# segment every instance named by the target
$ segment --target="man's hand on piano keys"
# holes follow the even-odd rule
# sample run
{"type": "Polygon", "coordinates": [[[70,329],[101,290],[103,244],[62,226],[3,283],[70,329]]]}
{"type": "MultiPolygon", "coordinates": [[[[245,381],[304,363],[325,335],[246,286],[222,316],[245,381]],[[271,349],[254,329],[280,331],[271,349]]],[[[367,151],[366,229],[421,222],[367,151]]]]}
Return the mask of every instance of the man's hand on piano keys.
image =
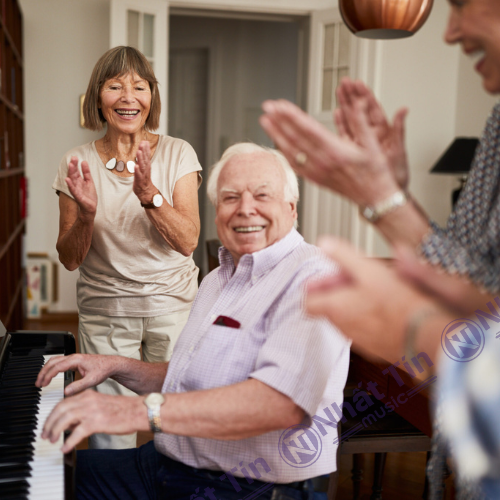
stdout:
{"type": "Polygon", "coordinates": [[[42,435],[42,439],[49,439],[52,443],[56,442],[63,431],[71,431],[61,450],[64,454],[70,451],[85,438],[95,433],[120,434],[128,434],[139,431],[146,431],[150,429],[147,413],[147,409],[143,402],[145,398],[144,396],[131,397],[125,396],[116,396],[101,394],[91,390],[87,390],[81,393],[60,402],[54,409],[45,423],[42,435]]]}
{"type": "Polygon", "coordinates": [[[94,387],[110,377],[114,372],[117,356],[75,354],[68,356],[59,356],[51,358],[42,368],[37,378],[35,386],[40,387],[46,387],[54,377],[59,373],[71,370],[77,370],[80,374],[82,378],[68,385],[65,390],[65,395],[70,396],[83,391],[89,388],[94,387]]]}

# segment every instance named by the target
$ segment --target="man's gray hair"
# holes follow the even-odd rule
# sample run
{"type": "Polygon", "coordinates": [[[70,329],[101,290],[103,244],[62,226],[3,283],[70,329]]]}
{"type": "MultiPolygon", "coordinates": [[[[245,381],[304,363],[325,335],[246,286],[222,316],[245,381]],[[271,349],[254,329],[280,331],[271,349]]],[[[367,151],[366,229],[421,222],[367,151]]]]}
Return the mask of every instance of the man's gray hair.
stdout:
{"type": "Polygon", "coordinates": [[[284,200],[288,202],[297,202],[299,198],[299,190],[297,177],[287,160],[282,153],[274,149],[247,142],[235,144],[229,147],[223,154],[220,160],[214,165],[210,171],[207,184],[207,195],[214,206],[217,206],[217,188],[218,178],[223,168],[232,157],[239,155],[260,152],[270,153],[275,157],[282,168],[285,175],[284,194],[284,200]]]}

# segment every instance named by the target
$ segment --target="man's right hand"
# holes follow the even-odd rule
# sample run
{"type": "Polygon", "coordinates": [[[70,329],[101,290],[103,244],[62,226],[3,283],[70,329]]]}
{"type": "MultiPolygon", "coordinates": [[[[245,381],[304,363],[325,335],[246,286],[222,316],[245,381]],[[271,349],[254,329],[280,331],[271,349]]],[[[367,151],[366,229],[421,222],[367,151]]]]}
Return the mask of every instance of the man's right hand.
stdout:
{"type": "Polygon", "coordinates": [[[59,373],[71,370],[77,370],[83,378],[68,385],[65,390],[65,395],[70,396],[76,394],[101,383],[110,377],[114,371],[118,356],[113,356],[82,354],[75,354],[68,356],[60,356],[52,358],[44,365],[39,374],[35,385],[38,387],[46,387],[54,377],[59,373]]]}

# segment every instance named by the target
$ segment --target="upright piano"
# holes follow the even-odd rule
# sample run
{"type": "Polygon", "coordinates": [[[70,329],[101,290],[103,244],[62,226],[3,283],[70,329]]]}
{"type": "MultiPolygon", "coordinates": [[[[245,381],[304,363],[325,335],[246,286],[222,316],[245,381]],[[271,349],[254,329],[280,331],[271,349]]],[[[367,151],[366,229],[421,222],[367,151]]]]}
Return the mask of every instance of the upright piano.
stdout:
{"type": "Polygon", "coordinates": [[[399,382],[387,372],[391,363],[370,361],[351,351],[349,375],[350,380],[356,383],[361,382],[365,389],[370,382],[376,383],[380,392],[384,394],[382,402],[392,404],[395,412],[430,437],[432,436],[432,425],[430,413],[432,394],[431,386],[436,381],[436,376],[432,376],[423,382],[412,378],[403,370],[396,368],[399,382]],[[395,401],[402,395],[406,396],[402,404],[397,404],[395,401]]]}
{"type": "Polygon", "coordinates": [[[48,386],[41,389],[34,386],[39,371],[51,356],[68,355],[76,352],[74,336],[68,332],[46,332],[24,331],[0,332],[0,500],[12,499],[69,500],[73,498],[73,489],[74,453],[64,456],[60,450],[63,443],[63,436],[55,443],[40,439],[45,420],[56,404],[64,398],[64,386],[73,381],[73,372],[62,373],[55,377],[48,386]]]}

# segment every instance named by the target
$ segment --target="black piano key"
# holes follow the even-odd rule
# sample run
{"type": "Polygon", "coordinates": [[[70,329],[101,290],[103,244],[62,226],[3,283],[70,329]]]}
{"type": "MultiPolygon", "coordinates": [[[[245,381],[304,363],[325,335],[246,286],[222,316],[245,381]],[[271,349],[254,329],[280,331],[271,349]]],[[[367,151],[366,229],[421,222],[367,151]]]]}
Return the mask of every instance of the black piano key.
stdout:
{"type": "Polygon", "coordinates": [[[24,366],[14,367],[9,364],[7,366],[8,372],[4,373],[1,378],[3,380],[10,380],[23,377],[24,378],[28,378],[35,381],[43,366],[35,366],[28,368],[24,366]]]}
{"type": "Polygon", "coordinates": [[[17,480],[19,479],[7,482],[2,481],[0,484],[0,499],[3,500],[14,497],[14,495],[20,495],[27,494],[29,490],[29,485],[27,481],[23,479],[17,480]]]}
{"type": "Polygon", "coordinates": [[[41,396],[41,391],[34,388],[28,388],[30,389],[25,389],[18,391],[13,390],[5,391],[0,391],[0,402],[8,399],[22,399],[31,398],[34,400],[38,400],[41,396]]]}
{"type": "Polygon", "coordinates": [[[32,453],[34,448],[32,443],[25,443],[23,444],[0,444],[0,458],[4,458],[8,459],[10,457],[14,458],[17,456],[23,456],[26,454],[32,453]]]}
{"type": "Polygon", "coordinates": [[[22,463],[20,464],[32,462],[33,458],[33,454],[32,452],[30,453],[25,453],[23,454],[21,453],[11,457],[1,457],[0,455],[0,465],[6,465],[14,463],[22,463]]]}
{"type": "Polygon", "coordinates": [[[22,401],[0,401],[0,409],[4,408],[7,410],[11,408],[15,408],[24,409],[28,407],[32,407],[37,406],[37,403],[32,401],[26,401],[20,400],[22,401]]]}
{"type": "Polygon", "coordinates": [[[37,420],[36,415],[33,414],[28,416],[23,416],[16,418],[14,417],[10,419],[4,419],[0,420],[0,426],[3,432],[11,432],[18,427],[20,431],[21,430],[26,427],[29,429],[35,427],[37,420]]]}
{"type": "Polygon", "coordinates": [[[32,435],[30,436],[34,436],[34,429],[30,429],[26,431],[9,431],[11,432],[0,431],[0,440],[11,438],[22,437],[32,435]]]}
{"type": "Polygon", "coordinates": [[[35,440],[35,435],[33,431],[23,432],[24,433],[15,432],[10,435],[6,435],[0,436],[0,446],[7,445],[12,445],[10,446],[19,445],[23,445],[31,443],[35,440]]]}
{"type": "Polygon", "coordinates": [[[25,403],[34,403],[39,406],[41,398],[39,394],[28,395],[26,394],[22,394],[17,396],[13,395],[4,396],[0,403],[0,410],[3,403],[16,403],[16,402],[20,404],[25,403]]]}
{"type": "Polygon", "coordinates": [[[15,478],[20,479],[30,477],[32,468],[29,464],[17,464],[13,465],[8,465],[0,468],[0,479],[4,479],[15,478]]]}
{"type": "Polygon", "coordinates": [[[36,358],[16,357],[12,357],[7,360],[7,362],[10,368],[9,369],[21,368],[22,369],[39,367],[41,368],[44,364],[43,358],[38,359],[36,358]]]}
{"type": "Polygon", "coordinates": [[[26,395],[36,395],[41,393],[41,389],[32,384],[25,387],[0,387],[0,401],[5,397],[15,395],[19,396],[26,395]]]}
{"type": "Polygon", "coordinates": [[[0,492],[3,493],[9,490],[21,490],[29,486],[27,481],[25,479],[21,479],[13,478],[12,479],[6,478],[7,479],[2,479],[0,482],[0,492]]]}
{"type": "Polygon", "coordinates": [[[6,420],[1,423],[0,428],[3,430],[0,432],[0,436],[7,435],[12,433],[25,432],[32,431],[36,426],[37,421],[36,414],[34,414],[29,418],[24,418],[12,421],[6,420]]]}
{"type": "Polygon", "coordinates": [[[20,419],[28,417],[33,416],[33,413],[28,410],[24,408],[12,408],[9,414],[1,414],[0,412],[0,421],[11,420],[15,418],[20,419]]]}
{"type": "Polygon", "coordinates": [[[3,378],[1,382],[2,382],[0,386],[0,390],[4,391],[8,391],[10,387],[14,387],[18,388],[24,384],[26,389],[31,388],[39,388],[35,386],[36,379],[35,375],[30,378],[27,378],[23,375],[19,375],[18,377],[10,378],[3,378]],[[24,379],[21,384],[12,385],[12,383],[17,379],[19,380],[24,379]]]}

